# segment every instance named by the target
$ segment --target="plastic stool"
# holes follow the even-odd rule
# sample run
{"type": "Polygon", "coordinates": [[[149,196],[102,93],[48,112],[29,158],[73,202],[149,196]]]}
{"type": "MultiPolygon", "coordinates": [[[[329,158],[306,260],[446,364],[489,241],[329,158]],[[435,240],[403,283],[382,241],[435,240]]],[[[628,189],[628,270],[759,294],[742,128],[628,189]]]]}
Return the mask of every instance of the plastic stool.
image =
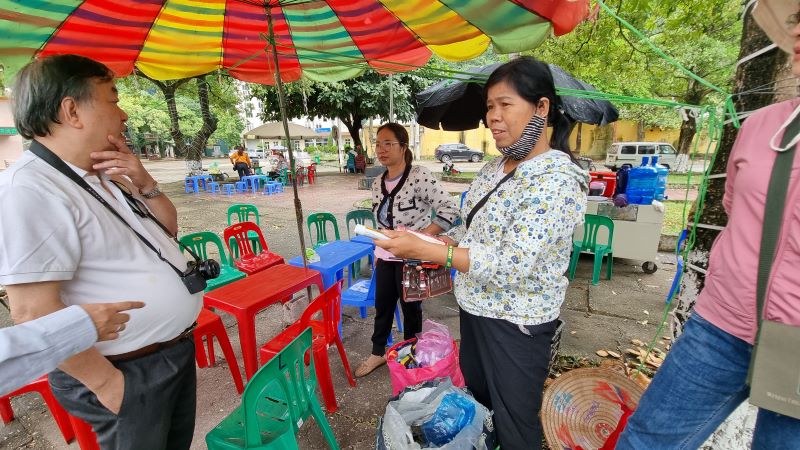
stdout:
{"type": "Polygon", "coordinates": [[[101,450],[97,441],[97,437],[90,425],[75,416],[69,415],[69,420],[73,428],[78,445],[81,450],[101,450]]]}
{"type": "Polygon", "coordinates": [[[189,179],[185,179],[185,193],[194,193],[195,191],[194,187],[194,183],[193,181],[189,179]]]}
{"type": "Polygon", "coordinates": [[[242,193],[247,192],[247,183],[243,181],[240,181],[235,183],[236,192],[240,192],[242,193]]]}
{"type": "Polygon", "coordinates": [[[220,316],[206,309],[201,309],[197,322],[197,326],[193,332],[195,343],[197,364],[201,368],[209,367],[209,361],[211,366],[215,365],[213,338],[216,337],[226,359],[238,393],[242,394],[244,388],[239,367],[227,334],[220,316]],[[203,340],[204,336],[206,338],[208,351],[208,360],[204,351],[203,340]]]}
{"type": "Polygon", "coordinates": [[[207,189],[206,190],[212,192],[210,193],[215,193],[219,192],[220,188],[220,186],[218,182],[208,182],[206,187],[207,189]]]}
{"type": "Polygon", "coordinates": [[[285,188],[283,183],[279,181],[274,181],[276,182],[272,182],[275,187],[275,191],[276,193],[280,193],[285,192],[285,188]]]}
{"type": "Polygon", "coordinates": [[[65,409],[60,405],[53,395],[45,375],[30,383],[4,396],[0,397],[0,413],[3,423],[8,423],[14,419],[14,414],[11,407],[10,398],[31,392],[36,392],[41,395],[54,418],[56,423],[60,430],[65,441],[69,443],[74,439],[75,435],[69,420],[69,416],[65,409]]]}
{"type": "Polygon", "coordinates": [[[222,187],[227,195],[232,195],[234,190],[234,185],[232,184],[223,184],[222,187]]]}

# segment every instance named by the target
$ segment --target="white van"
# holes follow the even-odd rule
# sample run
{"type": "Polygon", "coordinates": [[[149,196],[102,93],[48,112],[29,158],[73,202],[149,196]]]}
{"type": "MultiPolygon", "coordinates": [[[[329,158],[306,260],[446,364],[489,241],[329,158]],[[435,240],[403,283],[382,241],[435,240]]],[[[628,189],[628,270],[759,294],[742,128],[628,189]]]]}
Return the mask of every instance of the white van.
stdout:
{"type": "Polygon", "coordinates": [[[670,169],[677,168],[677,152],[671,144],[662,142],[618,142],[613,144],[607,152],[605,166],[612,170],[617,170],[624,164],[628,163],[634,166],[639,166],[644,156],[650,157],[654,155],[659,157],[658,163],[670,169]]]}

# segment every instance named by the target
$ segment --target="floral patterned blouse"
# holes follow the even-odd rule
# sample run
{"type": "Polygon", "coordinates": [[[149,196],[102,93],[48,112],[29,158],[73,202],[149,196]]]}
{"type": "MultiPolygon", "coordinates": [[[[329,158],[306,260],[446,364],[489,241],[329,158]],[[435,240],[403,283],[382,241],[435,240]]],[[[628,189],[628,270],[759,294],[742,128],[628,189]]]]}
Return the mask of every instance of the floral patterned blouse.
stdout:
{"type": "MultiPolygon", "coordinates": [[[[514,176],[501,185],[474,216],[468,230],[462,225],[452,229],[446,234],[459,243],[459,247],[471,249],[469,272],[457,274],[454,292],[461,308],[474,315],[507,320],[518,325],[535,325],[549,322],[557,318],[564,300],[568,282],[565,273],[568,267],[574,229],[583,223],[589,179],[588,173],[573,163],[564,152],[551,150],[519,164],[514,176]]],[[[483,197],[497,185],[500,165],[504,163],[504,158],[497,158],[484,166],[471,184],[462,211],[462,217],[466,218],[468,214],[483,197]]]]}

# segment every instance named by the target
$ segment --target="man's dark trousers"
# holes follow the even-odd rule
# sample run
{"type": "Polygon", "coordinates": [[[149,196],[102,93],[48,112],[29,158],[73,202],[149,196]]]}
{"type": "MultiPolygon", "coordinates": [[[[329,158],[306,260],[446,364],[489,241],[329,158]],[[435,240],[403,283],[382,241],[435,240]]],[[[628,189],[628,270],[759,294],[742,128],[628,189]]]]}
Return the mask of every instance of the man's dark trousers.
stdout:
{"type": "Polygon", "coordinates": [[[68,412],[90,424],[97,435],[100,446],[103,450],[189,450],[193,436],[196,411],[196,376],[194,343],[191,336],[174,345],[145,356],[127,361],[113,363],[123,373],[125,378],[124,395],[119,415],[115,415],[102,405],[94,394],[80,382],[60,370],[49,373],[50,386],[56,398],[68,412]]]}

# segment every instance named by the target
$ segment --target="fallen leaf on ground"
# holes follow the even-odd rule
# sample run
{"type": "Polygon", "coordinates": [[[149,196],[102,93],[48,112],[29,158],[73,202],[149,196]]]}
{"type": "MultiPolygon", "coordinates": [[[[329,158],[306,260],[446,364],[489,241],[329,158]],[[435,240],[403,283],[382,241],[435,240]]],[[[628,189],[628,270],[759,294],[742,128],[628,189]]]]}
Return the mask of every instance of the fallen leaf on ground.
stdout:
{"type": "Polygon", "coordinates": [[[648,324],[648,320],[645,320],[641,322],[637,322],[643,325],[647,325],[648,324]]]}
{"type": "Polygon", "coordinates": [[[612,290],[613,291],[611,291],[613,295],[617,295],[617,293],[616,292],[612,290]]]}
{"type": "Polygon", "coordinates": [[[639,346],[643,346],[645,345],[642,341],[637,339],[634,339],[630,342],[634,345],[639,346]]]}
{"type": "Polygon", "coordinates": [[[577,332],[575,331],[571,331],[570,334],[572,335],[576,335],[577,332]]]}
{"type": "Polygon", "coordinates": [[[608,355],[614,358],[618,358],[617,359],[621,358],[621,355],[618,353],[611,351],[607,351],[608,355]]]}
{"type": "Polygon", "coordinates": [[[606,357],[609,355],[607,351],[603,350],[598,350],[597,349],[596,354],[601,357],[606,357]]]}
{"type": "Polygon", "coordinates": [[[643,312],[645,315],[649,315],[649,311],[645,310],[643,310],[643,312]]]}

